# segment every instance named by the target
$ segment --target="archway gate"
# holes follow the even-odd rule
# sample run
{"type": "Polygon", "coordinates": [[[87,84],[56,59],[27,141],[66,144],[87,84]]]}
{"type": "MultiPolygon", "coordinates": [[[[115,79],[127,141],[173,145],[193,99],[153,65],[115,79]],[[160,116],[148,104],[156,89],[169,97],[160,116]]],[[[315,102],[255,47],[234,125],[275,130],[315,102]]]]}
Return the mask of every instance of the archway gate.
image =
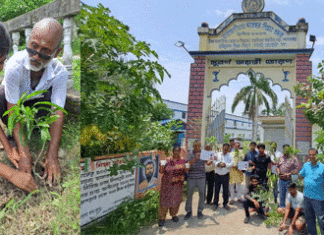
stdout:
{"type": "MultiPolygon", "coordinates": [[[[307,101],[295,95],[294,86],[298,83],[307,83],[307,77],[312,74],[312,62],[309,60],[314,48],[306,48],[306,37],[308,29],[308,24],[304,19],[300,19],[296,25],[290,26],[283,21],[279,16],[272,12],[253,12],[251,13],[234,13],[215,29],[209,28],[207,23],[203,23],[198,29],[198,33],[200,38],[199,47],[199,51],[190,51],[191,56],[194,58],[194,63],[191,64],[187,123],[196,123],[196,126],[188,125],[186,140],[186,144],[194,139],[201,139],[203,145],[206,135],[206,128],[211,102],[212,91],[218,90],[224,85],[228,85],[231,80],[236,79],[241,74],[246,74],[250,69],[256,74],[261,73],[267,78],[272,80],[273,85],[280,85],[283,90],[289,90],[293,100],[293,124],[295,128],[293,142],[297,148],[301,150],[301,154],[306,154],[311,145],[312,137],[312,126],[308,120],[303,116],[303,109],[296,107],[302,102],[307,101]]],[[[234,96],[237,94],[230,94],[234,96]]]]}

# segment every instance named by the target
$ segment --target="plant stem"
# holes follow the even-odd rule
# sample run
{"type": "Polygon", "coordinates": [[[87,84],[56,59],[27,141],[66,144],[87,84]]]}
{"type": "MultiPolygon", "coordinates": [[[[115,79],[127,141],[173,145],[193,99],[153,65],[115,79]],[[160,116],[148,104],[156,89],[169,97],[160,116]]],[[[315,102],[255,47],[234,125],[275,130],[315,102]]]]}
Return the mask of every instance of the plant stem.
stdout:
{"type": "Polygon", "coordinates": [[[41,177],[36,171],[36,166],[38,162],[39,161],[41,156],[43,153],[45,147],[46,141],[44,141],[43,144],[42,148],[37,158],[33,167],[33,172],[38,178],[42,179],[42,175],[41,177]]]}

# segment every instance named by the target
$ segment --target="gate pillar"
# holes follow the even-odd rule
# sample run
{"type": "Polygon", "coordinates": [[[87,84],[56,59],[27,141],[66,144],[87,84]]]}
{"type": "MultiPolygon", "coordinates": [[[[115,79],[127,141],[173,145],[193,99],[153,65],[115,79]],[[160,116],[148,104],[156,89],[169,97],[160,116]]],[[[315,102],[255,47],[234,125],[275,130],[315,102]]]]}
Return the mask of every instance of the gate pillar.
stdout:
{"type": "MultiPolygon", "coordinates": [[[[300,155],[307,155],[312,142],[312,125],[304,115],[305,108],[296,108],[302,103],[307,102],[307,99],[303,98],[300,96],[296,96],[295,106],[296,114],[295,138],[295,144],[297,149],[301,150],[300,155]]],[[[308,84],[307,77],[312,75],[312,62],[308,60],[310,59],[310,54],[298,54],[296,58],[296,83],[304,83],[308,84]]]]}
{"type": "Polygon", "coordinates": [[[206,56],[198,56],[194,58],[195,62],[191,64],[190,75],[189,91],[188,98],[188,113],[187,117],[186,136],[186,147],[188,147],[189,142],[197,139],[201,139],[201,130],[202,118],[203,108],[204,94],[205,76],[206,56]]]}

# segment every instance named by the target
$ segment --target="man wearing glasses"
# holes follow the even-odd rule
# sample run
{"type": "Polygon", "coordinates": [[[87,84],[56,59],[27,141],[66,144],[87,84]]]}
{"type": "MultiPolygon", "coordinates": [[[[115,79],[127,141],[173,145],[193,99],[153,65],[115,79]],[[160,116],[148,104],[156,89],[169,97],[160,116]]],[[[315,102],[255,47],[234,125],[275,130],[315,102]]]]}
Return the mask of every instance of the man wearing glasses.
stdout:
{"type": "MultiPolygon", "coordinates": [[[[56,19],[47,18],[40,21],[34,25],[26,50],[15,53],[8,61],[6,65],[4,80],[0,88],[0,114],[3,122],[6,126],[8,122],[8,116],[3,117],[3,113],[16,105],[19,99],[24,92],[28,94],[41,90],[47,90],[47,92],[37,96],[25,102],[25,106],[30,106],[39,101],[49,101],[63,108],[65,104],[68,75],[67,71],[63,64],[56,59],[62,48],[60,46],[63,34],[63,29],[60,23],[56,19]]],[[[58,161],[58,151],[62,133],[63,119],[63,112],[57,109],[56,113],[60,116],[58,120],[51,125],[50,130],[51,138],[46,156],[44,178],[47,177],[47,181],[50,186],[60,178],[60,169],[58,161]]],[[[20,123],[18,123],[13,132],[13,136],[17,144],[19,154],[18,167],[21,172],[31,173],[31,156],[28,146],[23,146],[19,139],[19,135],[20,123]]],[[[47,114],[42,110],[36,115],[41,116],[47,114]]]]}

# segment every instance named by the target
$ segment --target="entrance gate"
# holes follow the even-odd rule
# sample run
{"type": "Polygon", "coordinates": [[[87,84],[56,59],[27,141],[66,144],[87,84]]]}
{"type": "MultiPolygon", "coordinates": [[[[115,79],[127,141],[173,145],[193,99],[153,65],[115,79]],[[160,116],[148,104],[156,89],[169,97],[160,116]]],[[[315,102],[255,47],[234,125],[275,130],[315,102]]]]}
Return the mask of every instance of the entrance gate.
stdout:
{"type": "MultiPolygon", "coordinates": [[[[251,7],[243,0],[243,6],[244,13],[234,13],[216,28],[209,28],[207,23],[203,23],[198,29],[198,34],[200,38],[199,47],[199,51],[190,51],[191,56],[194,58],[194,63],[191,64],[188,109],[188,115],[187,122],[189,123],[187,131],[186,142],[196,139],[201,139],[203,144],[207,135],[206,130],[211,102],[211,95],[214,90],[220,90],[221,86],[228,85],[231,80],[235,79],[242,74],[247,75],[250,69],[256,74],[261,73],[266,78],[271,80],[273,85],[279,85],[281,89],[290,91],[291,97],[293,101],[293,113],[290,121],[294,129],[293,144],[302,152],[299,154],[306,154],[311,145],[312,127],[310,123],[303,115],[303,109],[296,107],[302,102],[306,102],[303,98],[296,96],[293,87],[298,83],[307,83],[307,77],[312,74],[312,64],[309,60],[314,48],[306,48],[306,37],[308,29],[308,24],[304,19],[300,19],[296,25],[288,25],[278,16],[272,12],[261,12],[262,9],[255,6],[251,7]],[[200,119],[200,131],[190,129],[190,123],[196,122],[200,119]]],[[[263,3],[265,1],[253,1],[263,3]]]]}

